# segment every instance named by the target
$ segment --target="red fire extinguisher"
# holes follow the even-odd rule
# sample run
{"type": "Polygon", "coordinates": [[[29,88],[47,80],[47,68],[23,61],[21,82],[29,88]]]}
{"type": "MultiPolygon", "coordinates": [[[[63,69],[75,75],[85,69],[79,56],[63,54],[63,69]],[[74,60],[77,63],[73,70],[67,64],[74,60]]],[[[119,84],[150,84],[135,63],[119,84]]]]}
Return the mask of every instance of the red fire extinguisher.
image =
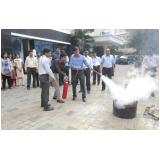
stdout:
{"type": "Polygon", "coordinates": [[[68,88],[69,83],[66,81],[64,83],[63,91],[62,98],[65,99],[67,98],[67,94],[68,88]]]}

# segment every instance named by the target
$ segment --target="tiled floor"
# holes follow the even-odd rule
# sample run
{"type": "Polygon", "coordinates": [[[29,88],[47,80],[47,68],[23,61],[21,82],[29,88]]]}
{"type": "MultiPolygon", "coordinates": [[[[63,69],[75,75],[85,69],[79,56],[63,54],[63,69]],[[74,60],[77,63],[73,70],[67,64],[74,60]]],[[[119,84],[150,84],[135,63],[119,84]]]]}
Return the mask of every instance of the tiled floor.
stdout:
{"type": "MultiPolygon", "coordinates": [[[[101,86],[91,86],[91,93],[87,97],[87,102],[83,103],[81,93],[77,93],[78,97],[77,97],[76,101],[72,101],[72,87],[73,86],[69,85],[68,96],[64,104],[57,103],[56,100],[52,99],[54,92],[54,88],[50,86],[50,101],[51,105],[56,109],[50,112],[44,112],[40,105],[40,100],[41,88],[33,88],[29,91],[24,87],[18,87],[12,90],[2,91],[1,98],[2,98],[1,109],[1,129],[4,130],[136,130],[159,130],[159,121],[155,121],[151,119],[144,118],[142,115],[144,111],[145,107],[149,106],[154,105],[159,109],[159,92],[157,92],[155,98],[151,97],[147,102],[139,102],[138,105],[137,114],[136,118],[132,119],[123,119],[115,117],[112,113],[113,107],[113,100],[111,94],[108,90],[101,92],[101,86]]],[[[123,85],[127,78],[127,72],[130,71],[133,65],[116,65],[116,72],[113,80],[116,84],[123,85]]],[[[77,90],[78,92],[81,86],[77,86],[77,90]]],[[[63,88],[61,86],[61,94],[63,88]]],[[[157,71],[157,78],[159,75],[157,71]]],[[[26,81],[26,75],[25,78],[26,81]]]]}

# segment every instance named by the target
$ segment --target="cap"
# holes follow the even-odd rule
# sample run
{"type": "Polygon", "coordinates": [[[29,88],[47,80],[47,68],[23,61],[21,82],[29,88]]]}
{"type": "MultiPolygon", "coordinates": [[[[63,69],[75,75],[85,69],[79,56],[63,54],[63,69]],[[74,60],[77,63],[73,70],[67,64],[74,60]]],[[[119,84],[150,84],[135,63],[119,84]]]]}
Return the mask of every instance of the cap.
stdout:
{"type": "Polygon", "coordinates": [[[84,49],[84,52],[88,52],[88,49],[84,49]]]}
{"type": "Polygon", "coordinates": [[[97,54],[97,52],[92,53],[95,54],[97,54]]]}

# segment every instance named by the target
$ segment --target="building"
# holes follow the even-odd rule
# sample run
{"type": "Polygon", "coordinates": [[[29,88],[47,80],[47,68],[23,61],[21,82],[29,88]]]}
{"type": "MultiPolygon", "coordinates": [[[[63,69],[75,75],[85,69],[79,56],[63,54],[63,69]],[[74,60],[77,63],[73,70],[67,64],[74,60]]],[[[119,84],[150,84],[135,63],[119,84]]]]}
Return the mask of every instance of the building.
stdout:
{"type": "Polygon", "coordinates": [[[28,55],[28,50],[33,50],[34,46],[35,46],[37,51],[40,51],[41,55],[43,54],[43,49],[46,48],[50,48],[53,54],[54,51],[55,53],[56,47],[56,46],[60,46],[60,48],[66,51],[66,53],[70,54],[70,47],[71,43],[69,41],[69,35],[70,35],[68,31],[61,30],[55,29],[2,29],[1,32],[1,52],[7,52],[9,55],[10,53],[14,55],[15,53],[19,53],[20,56],[23,60],[23,62],[28,55]]]}

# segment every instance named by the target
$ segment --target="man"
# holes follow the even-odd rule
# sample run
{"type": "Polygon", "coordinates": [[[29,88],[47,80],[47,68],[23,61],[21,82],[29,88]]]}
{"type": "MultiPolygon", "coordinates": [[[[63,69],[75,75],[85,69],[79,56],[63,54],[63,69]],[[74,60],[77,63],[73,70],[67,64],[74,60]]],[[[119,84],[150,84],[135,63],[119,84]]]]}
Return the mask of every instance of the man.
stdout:
{"type": "MultiPolygon", "coordinates": [[[[100,73],[100,68],[101,58],[97,56],[97,54],[98,53],[94,52],[93,63],[93,69],[99,73],[100,73]]],[[[95,72],[93,72],[93,85],[97,84],[96,83],[96,74],[97,76],[97,82],[99,86],[100,82],[100,75],[95,72]]]]}
{"type": "MultiPolygon", "coordinates": [[[[92,76],[93,72],[93,71],[90,70],[90,67],[89,67],[84,64],[83,63],[84,73],[85,78],[86,76],[86,81],[87,93],[90,94],[91,87],[90,82],[90,73],[92,76]]],[[[86,48],[84,51],[84,55],[85,59],[92,68],[93,68],[93,63],[92,58],[88,56],[88,51],[86,48]]]]}
{"type": "Polygon", "coordinates": [[[37,60],[34,56],[33,58],[33,53],[30,49],[30,51],[28,51],[29,55],[30,56],[26,57],[25,66],[25,71],[27,74],[27,89],[30,90],[31,78],[31,73],[33,77],[33,88],[36,88],[35,82],[36,72],[38,72],[38,65],[37,60]]]}
{"type": "Polygon", "coordinates": [[[36,57],[36,47],[34,47],[33,52],[33,57],[36,57]]]}
{"type": "Polygon", "coordinates": [[[89,57],[93,58],[93,54],[90,50],[89,55],[89,57]]]}
{"type": "MultiPolygon", "coordinates": [[[[106,54],[102,56],[101,60],[100,69],[100,73],[102,73],[102,75],[106,76],[107,75],[110,80],[112,76],[112,66],[113,68],[113,74],[115,71],[114,66],[114,62],[113,57],[114,56],[110,55],[110,49],[106,49],[106,54]],[[102,68],[103,65],[103,70],[102,68]]],[[[106,90],[105,89],[105,84],[102,80],[102,91],[106,90]]]]}
{"type": "MultiPolygon", "coordinates": [[[[113,53],[114,66],[114,70],[115,69],[115,65],[116,61],[115,53],[113,53]]],[[[112,69],[112,76],[114,76],[113,70],[113,66],[112,69]]]]}
{"type": "MultiPolygon", "coordinates": [[[[64,71],[65,73],[68,77],[69,80],[69,58],[70,57],[66,56],[65,66],[64,71]]],[[[65,52],[64,51],[64,53],[65,53],[65,52]]],[[[66,53],[66,55],[67,55],[67,54],[66,53]]]]}
{"type": "MultiPolygon", "coordinates": [[[[41,56],[40,52],[37,52],[37,58],[36,56],[38,64],[38,69],[39,67],[39,61],[41,57],[41,56]]],[[[36,75],[37,87],[39,87],[39,75],[37,71],[36,75]]]]}
{"type": "MultiPolygon", "coordinates": [[[[154,54],[154,48],[149,48],[149,55],[144,57],[143,62],[142,63],[145,69],[145,74],[149,74],[150,76],[154,78],[156,75],[156,67],[159,67],[159,60],[158,56],[154,54]]],[[[155,94],[153,93],[150,95],[153,97],[155,97],[155,94]]]]}
{"type": "Polygon", "coordinates": [[[50,68],[48,61],[48,59],[51,55],[51,50],[47,48],[44,48],[43,53],[44,55],[40,58],[39,65],[39,77],[41,84],[42,91],[41,94],[41,107],[44,107],[44,111],[50,111],[55,109],[53,107],[49,107],[52,105],[48,104],[49,98],[49,76],[52,77],[53,81],[56,82],[56,80],[50,68]]]}
{"type": "Polygon", "coordinates": [[[56,78],[56,82],[53,82],[53,85],[55,89],[55,93],[54,94],[53,99],[57,99],[57,102],[62,103],[63,103],[65,102],[61,100],[60,91],[59,85],[58,82],[58,74],[64,76],[64,81],[68,79],[68,75],[67,77],[66,74],[65,75],[64,70],[66,58],[67,55],[65,53],[61,53],[60,58],[60,59],[53,60],[55,61],[52,63],[52,67],[51,68],[55,78],[56,78]]]}
{"type": "Polygon", "coordinates": [[[138,54],[135,58],[135,67],[137,71],[137,74],[140,75],[141,74],[142,64],[143,60],[143,56],[141,56],[141,52],[139,49],[138,54]]]}
{"type": "Polygon", "coordinates": [[[88,68],[89,66],[91,71],[92,69],[92,68],[85,59],[85,57],[84,56],[79,54],[79,48],[75,46],[74,48],[73,46],[73,51],[74,55],[72,56],[71,57],[70,63],[72,71],[72,83],[73,97],[73,101],[75,101],[77,96],[76,93],[76,88],[78,80],[79,79],[80,79],[80,83],[82,91],[82,96],[83,102],[86,102],[86,97],[85,86],[84,75],[83,66],[83,62],[88,68]]]}

